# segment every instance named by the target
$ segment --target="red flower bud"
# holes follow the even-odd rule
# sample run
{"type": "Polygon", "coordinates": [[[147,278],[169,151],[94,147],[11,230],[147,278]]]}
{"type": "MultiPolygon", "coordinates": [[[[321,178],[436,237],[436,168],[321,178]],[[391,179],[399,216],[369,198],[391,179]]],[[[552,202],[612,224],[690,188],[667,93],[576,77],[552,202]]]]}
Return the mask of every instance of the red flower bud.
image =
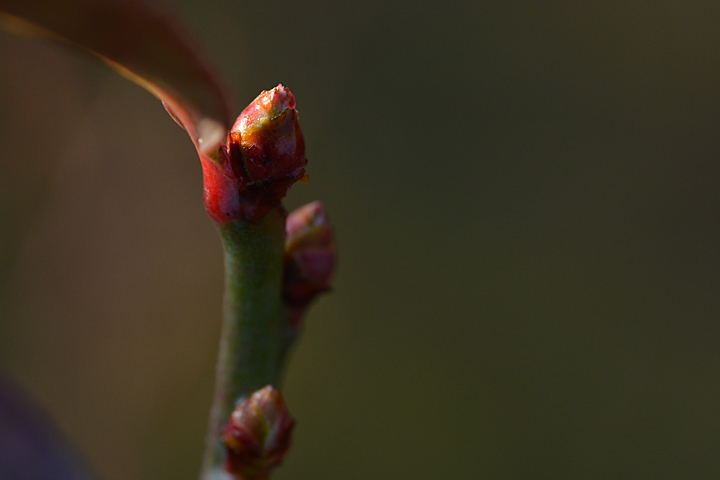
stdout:
{"type": "Polygon", "coordinates": [[[222,147],[217,157],[212,159],[201,157],[204,173],[206,210],[216,222],[226,222],[234,219],[257,220],[274,208],[278,208],[292,183],[304,177],[306,164],[304,139],[298,121],[298,115],[295,109],[295,99],[289,89],[279,85],[272,90],[262,92],[238,117],[229,134],[226,145],[222,147]]]}
{"type": "Polygon", "coordinates": [[[286,227],[287,234],[285,252],[284,297],[292,327],[297,327],[310,302],[319,294],[330,289],[330,281],[334,272],[336,260],[336,251],[333,231],[330,225],[320,202],[314,202],[297,209],[288,216],[286,227]]]}
{"type": "Polygon", "coordinates": [[[225,470],[239,480],[260,480],[268,478],[272,469],[280,464],[290,445],[291,434],[295,421],[290,417],[280,392],[269,385],[255,392],[234,410],[223,434],[223,439],[226,449],[225,470]]]}
{"type": "Polygon", "coordinates": [[[295,109],[295,98],[289,90],[280,85],[269,91],[265,91],[254,100],[240,115],[231,129],[228,148],[232,166],[237,176],[246,176],[249,185],[263,185],[275,182],[294,182],[303,176],[306,163],[304,139],[298,123],[298,115],[295,109]]]}

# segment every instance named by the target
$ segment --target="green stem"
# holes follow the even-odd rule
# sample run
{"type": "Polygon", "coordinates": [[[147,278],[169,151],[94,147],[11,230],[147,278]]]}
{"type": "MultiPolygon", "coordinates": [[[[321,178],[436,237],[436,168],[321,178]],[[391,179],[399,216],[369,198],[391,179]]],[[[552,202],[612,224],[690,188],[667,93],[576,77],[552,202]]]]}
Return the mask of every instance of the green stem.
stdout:
{"type": "Polygon", "coordinates": [[[285,215],[279,209],[272,211],[257,223],[237,221],[217,225],[225,250],[226,285],[224,315],[216,377],[216,385],[208,435],[202,479],[221,478],[224,451],[221,436],[226,423],[235,406],[252,392],[269,384],[279,387],[281,371],[281,347],[278,340],[286,326],[282,297],[283,255],[285,232],[285,215]]]}

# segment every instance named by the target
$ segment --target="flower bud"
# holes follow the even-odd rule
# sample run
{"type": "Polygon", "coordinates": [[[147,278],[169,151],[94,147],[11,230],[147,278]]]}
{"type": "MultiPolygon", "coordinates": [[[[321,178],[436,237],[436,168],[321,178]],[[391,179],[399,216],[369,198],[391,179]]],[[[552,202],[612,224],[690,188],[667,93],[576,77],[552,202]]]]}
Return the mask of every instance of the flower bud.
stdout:
{"type": "Polygon", "coordinates": [[[310,302],[319,294],[330,289],[330,281],[334,272],[336,260],[336,252],[334,234],[320,202],[313,202],[298,209],[289,215],[286,224],[287,237],[285,251],[284,296],[286,306],[292,327],[297,327],[310,302]]]}
{"type": "Polygon", "coordinates": [[[304,139],[298,121],[298,114],[295,108],[295,98],[288,88],[279,85],[272,90],[264,91],[240,114],[230,132],[228,144],[228,152],[233,170],[238,177],[245,176],[248,186],[280,183],[288,186],[303,176],[306,164],[304,139]]]}
{"type": "Polygon", "coordinates": [[[304,177],[306,163],[304,138],[300,128],[293,94],[281,84],[271,90],[262,92],[239,116],[229,133],[226,144],[215,158],[202,158],[205,186],[205,202],[207,211],[216,222],[224,222],[240,218],[246,220],[257,220],[274,208],[279,207],[290,186],[296,181],[304,177]]]}
{"type": "Polygon", "coordinates": [[[280,392],[269,385],[255,392],[234,410],[223,434],[223,441],[226,449],[225,470],[238,480],[260,480],[267,479],[272,469],[280,464],[290,445],[291,434],[295,421],[290,417],[280,392]]]}

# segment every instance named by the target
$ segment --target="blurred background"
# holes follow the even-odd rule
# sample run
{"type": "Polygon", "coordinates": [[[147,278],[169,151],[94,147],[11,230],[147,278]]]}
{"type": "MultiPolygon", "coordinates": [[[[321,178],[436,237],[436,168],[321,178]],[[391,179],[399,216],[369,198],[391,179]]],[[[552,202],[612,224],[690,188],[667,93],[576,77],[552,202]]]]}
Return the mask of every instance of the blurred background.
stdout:
{"type": "MultiPolygon", "coordinates": [[[[310,184],[294,186],[287,203],[290,208],[321,198],[336,228],[340,258],[334,291],[314,305],[290,364],[284,389],[289,408],[298,421],[293,447],[274,479],[497,479],[716,478],[720,469],[720,33],[720,4],[695,2],[487,2],[179,0],[172,5],[201,41],[235,95],[237,112],[262,90],[282,82],[295,93],[308,149],[310,184]]],[[[103,480],[195,479],[199,470],[213,383],[222,291],[221,243],[203,209],[200,165],[191,143],[152,96],[84,55],[52,43],[0,34],[0,366],[43,404],[103,480]]]]}

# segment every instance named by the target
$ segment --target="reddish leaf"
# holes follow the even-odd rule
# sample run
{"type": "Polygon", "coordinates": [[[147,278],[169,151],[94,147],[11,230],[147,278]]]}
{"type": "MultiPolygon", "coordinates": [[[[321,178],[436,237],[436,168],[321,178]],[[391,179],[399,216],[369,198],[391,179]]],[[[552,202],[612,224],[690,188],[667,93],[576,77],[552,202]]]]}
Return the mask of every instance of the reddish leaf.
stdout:
{"type": "Polygon", "coordinates": [[[17,31],[44,35],[88,50],[101,58],[122,74],[145,88],[161,100],[177,122],[187,130],[199,151],[206,154],[215,150],[225,140],[230,124],[230,105],[223,86],[187,30],[165,10],[147,0],[0,0],[0,24],[17,31]]]}

